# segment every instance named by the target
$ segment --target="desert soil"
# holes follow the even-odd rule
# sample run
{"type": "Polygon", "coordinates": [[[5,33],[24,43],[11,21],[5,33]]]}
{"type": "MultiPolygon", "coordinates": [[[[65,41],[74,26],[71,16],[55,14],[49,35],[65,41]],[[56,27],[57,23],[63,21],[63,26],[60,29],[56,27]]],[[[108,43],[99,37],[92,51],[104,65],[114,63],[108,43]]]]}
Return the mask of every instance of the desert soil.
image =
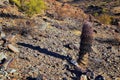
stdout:
{"type": "MultiPolygon", "coordinates": [[[[0,20],[2,28],[6,35],[9,35],[14,32],[17,32],[17,35],[15,39],[14,46],[19,49],[20,53],[15,53],[10,50],[4,46],[0,45],[0,52],[3,52],[7,57],[7,59],[13,58],[13,60],[8,67],[6,71],[8,72],[7,79],[5,75],[1,77],[1,80],[8,80],[8,78],[11,80],[37,80],[35,79],[41,80],[42,77],[43,79],[44,80],[76,80],[78,76],[79,77],[80,77],[79,73],[75,69],[73,65],[72,65],[68,62],[68,58],[73,58],[71,59],[77,60],[78,58],[80,43],[80,38],[82,26],[84,22],[85,21],[78,20],[80,19],[67,18],[63,20],[59,20],[55,18],[52,18],[48,16],[38,16],[31,19],[22,19],[16,18],[12,19],[11,17],[1,17],[0,20]],[[17,70],[13,73],[9,73],[9,69],[14,69],[17,70]]],[[[89,54],[89,64],[88,69],[90,69],[94,74],[94,79],[97,80],[96,77],[101,76],[106,80],[119,80],[120,78],[120,28],[119,26],[109,25],[102,24],[98,22],[91,22],[93,28],[94,34],[94,41],[92,47],[93,51],[89,54]]],[[[1,75],[3,75],[2,72],[1,75]]]]}

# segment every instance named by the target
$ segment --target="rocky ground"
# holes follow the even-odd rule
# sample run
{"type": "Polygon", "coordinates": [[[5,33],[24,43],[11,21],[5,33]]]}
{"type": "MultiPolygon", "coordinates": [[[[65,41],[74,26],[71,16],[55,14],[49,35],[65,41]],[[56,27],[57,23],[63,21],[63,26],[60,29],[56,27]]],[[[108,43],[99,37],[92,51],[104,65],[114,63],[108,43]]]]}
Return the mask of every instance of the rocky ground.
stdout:
{"type": "MultiPolygon", "coordinates": [[[[16,34],[14,40],[10,41],[11,40],[6,38],[4,39],[11,43],[5,43],[6,45],[10,44],[17,49],[18,49],[18,52],[15,52],[15,50],[11,50],[11,48],[7,46],[3,45],[3,40],[0,40],[0,58],[1,62],[0,67],[1,68],[0,75],[0,79],[3,80],[37,80],[35,79],[41,80],[43,77],[43,80],[76,80],[79,76],[80,78],[80,72],[75,69],[74,66],[69,63],[69,59],[71,58],[75,60],[79,59],[78,58],[80,43],[80,38],[82,26],[84,22],[84,20],[88,20],[88,15],[83,12],[82,10],[77,7],[70,6],[69,4],[66,4],[62,7],[61,8],[62,3],[56,2],[53,0],[52,1],[56,4],[50,7],[55,8],[57,8],[56,7],[62,11],[60,12],[56,10],[58,9],[54,9],[54,11],[48,10],[48,11],[45,16],[40,16],[34,17],[30,19],[26,18],[25,19],[21,12],[13,11],[17,8],[11,10],[16,13],[13,13],[17,15],[6,14],[4,11],[5,11],[9,12],[6,7],[5,9],[1,8],[1,10],[8,16],[4,16],[1,12],[0,19],[0,24],[2,28],[1,36],[1,38],[5,32],[5,37],[13,35],[14,32],[16,34]],[[68,14],[69,10],[66,10],[67,6],[71,8],[73,12],[68,15],[68,16],[64,15],[60,15],[60,13],[64,12],[68,14]],[[74,11],[77,11],[78,9],[78,13],[74,13],[74,11]],[[54,14],[55,11],[58,14],[54,14]],[[76,15],[72,16],[70,16],[74,14],[76,15]],[[77,17],[78,15],[79,13],[79,17],[77,17]]],[[[90,22],[93,24],[94,34],[94,41],[92,47],[93,51],[89,54],[89,64],[88,69],[92,71],[95,74],[91,76],[95,78],[92,80],[98,80],[99,76],[104,78],[104,80],[119,80],[120,78],[120,26],[108,25],[103,24],[97,21],[92,21],[94,22],[90,22]]],[[[48,2],[51,1],[51,0],[47,0],[48,2]]]]}

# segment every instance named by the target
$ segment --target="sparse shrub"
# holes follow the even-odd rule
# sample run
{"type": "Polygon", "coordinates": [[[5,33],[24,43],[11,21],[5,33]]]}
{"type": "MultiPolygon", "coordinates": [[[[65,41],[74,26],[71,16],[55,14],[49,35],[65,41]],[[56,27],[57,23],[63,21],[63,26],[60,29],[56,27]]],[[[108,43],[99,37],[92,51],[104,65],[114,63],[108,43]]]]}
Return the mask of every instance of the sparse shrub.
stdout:
{"type": "Polygon", "coordinates": [[[110,24],[112,20],[110,15],[104,14],[101,15],[96,18],[102,23],[105,24],[110,24]]]}
{"type": "Polygon", "coordinates": [[[46,8],[45,3],[43,0],[10,0],[10,2],[15,4],[16,5],[17,5],[20,10],[25,12],[28,16],[32,16],[34,14],[39,14],[43,12],[46,8]]]}
{"type": "Polygon", "coordinates": [[[108,11],[108,9],[107,8],[103,8],[102,11],[102,13],[107,13],[108,11]]]}
{"type": "Polygon", "coordinates": [[[98,13],[95,13],[93,14],[95,17],[99,15],[98,13]]]}

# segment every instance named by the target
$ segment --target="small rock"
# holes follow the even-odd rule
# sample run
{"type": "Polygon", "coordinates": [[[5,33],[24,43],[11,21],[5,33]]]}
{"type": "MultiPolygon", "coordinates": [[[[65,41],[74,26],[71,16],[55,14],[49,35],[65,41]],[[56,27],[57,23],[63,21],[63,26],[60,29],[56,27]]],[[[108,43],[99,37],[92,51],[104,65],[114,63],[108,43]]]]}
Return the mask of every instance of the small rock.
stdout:
{"type": "Polygon", "coordinates": [[[93,32],[97,34],[97,30],[93,30],[93,32]]]}
{"type": "Polygon", "coordinates": [[[120,29],[116,29],[114,30],[116,33],[120,33],[120,29]]]}
{"type": "Polygon", "coordinates": [[[3,6],[7,5],[4,3],[9,3],[9,0],[1,0],[0,3],[0,7],[3,6]]]}
{"type": "Polygon", "coordinates": [[[114,80],[120,80],[120,77],[119,77],[114,80]]]}
{"type": "Polygon", "coordinates": [[[17,34],[16,33],[12,33],[12,34],[6,36],[5,39],[7,41],[11,43],[13,43],[15,40],[15,38],[17,34]]]}
{"type": "Polygon", "coordinates": [[[47,28],[48,24],[46,22],[42,21],[41,24],[39,24],[35,26],[34,27],[39,30],[42,31],[43,31],[47,28]]]}
{"type": "Polygon", "coordinates": [[[98,47],[91,46],[93,47],[91,47],[94,52],[96,53],[100,53],[97,48],[98,47]]]}
{"type": "Polygon", "coordinates": [[[12,73],[16,72],[15,68],[14,70],[13,68],[10,73],[12,73]]]}
{"type": "Polygon", "coordinates": [[[34,38],[30,35],[28,35],[27,37],[28,39],[32,39],[34,38]]]}
{"type": "Polygon", "coordinates": [[[118,22],[118,25],[120,29],[120,22],[118,22]]]}
{"type": "Polygon", "coordinates": [[[8,75],[9,74],[5,71],[0,71],[0,80],[5,80],[3,79],[8,75]],[[1,79],[1,78],[2,78],[2,79],[1,79]]]}
{"type": "Polygon", "coordinates": [[[81,75],[80,80],[88,80],[86,75],[81,75]]]}
{"type": "Polygon", "coordinates": [[[14,69],[9,69],[9,73],[13,73],[17,71],[14,69]]]}
{"type": "Polygon", "coordinates": [[[8,59],[7,58],[3,52],[1,52],[0,55],[0,61],[4,59],[8,59]]]}
{"type": "Polygon", "coordinates": [[[79,36],[80,34],[81,36],[81,31],[77,30],[72,30],[72,33],[79,36]]]}
{"type": "Polygon", "coordinates": [[[65,47],[73,50],[76,49],[74,50],[79,50],[79,44],[76,44],[70,43],[63,46],[65,46],[65,47]]]}
{"type": "Polygon", "coordinates": [[[35,53],[34,52],[34,57],[38,57],[39,56],[35,53]]]}
{"type": "Polygon", "coordinates": [[[21,54],[19,56],[20,59],[25,59],[27,57],[25,55],[21,54]]]}
{"type": "Polygon", "coordinates": [[[1,47],[4,43],[4,41],[2,40],[0,40],[0,45],[1,47]]]}
{"type": "Polygon", "coordinates": [[[14,79],[11,80],[18,80],[14,78],[14,79]]]}
{"type": "Polygon", "coordinates": [[[2,30],[2,26],[0,24],[0,33],[2,30]]]}
{"type": "Polygon", "coordinates": [[[2,30],[1,32],[0,37],[3,38],[7,36],[5,34],[2,30]]]}
{"type": "Polygon", "coordinates": [[[12,44],[8,44],[8,48],[12,51],[16,53],[17,53],[21,52],[17,49],[19,48],[14,47],[12,44]]]}
{"type": "Polygon", "coordinates": [[[114,14],[119,14],[120,12],[120,6],[116,7],[115,7],[110,11],[114,14]]]}

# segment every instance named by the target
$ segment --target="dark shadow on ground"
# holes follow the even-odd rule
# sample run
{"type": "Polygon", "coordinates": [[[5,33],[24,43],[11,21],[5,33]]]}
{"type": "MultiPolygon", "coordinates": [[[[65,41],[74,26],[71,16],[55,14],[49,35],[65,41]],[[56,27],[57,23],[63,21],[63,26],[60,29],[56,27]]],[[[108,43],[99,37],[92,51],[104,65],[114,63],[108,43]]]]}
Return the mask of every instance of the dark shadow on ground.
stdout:
{"type": "Polygon", "coordinates": [[[35,78],[29,77],[28,77],[25,79],[30,80],[44,80],[42,76],[41,75],[35,78]]]}
{"type": "Polygon", "coordinates": [[[120,42],[118,40],[114,39],[106,38],[107,39],[100,38],[96,38],[95,40],[101,43],[105,43],[113,45],[120,45],[120,42]]]}
{"type": "Polygon", "coordinates": [[[10,13],[0,13],[0,17],[6,18],[19,19],[23,19],[23,17],[22,16],[14,15],[10,13]]]}
{"type": "MultiPolygon", "coordinates": [[[[30,44],[22,43],[18,42],[20,43],[16,43],[21,46],[22,46],[35,50],[39,51],[41,53],[52,56],[53,57],[58,58],[63,60],[67,60],[69,64],[70,63],[72,63],[70,61],[72,58],[68,56],[66,56],[53,52],[46,50],[48,49],[43,48],[43,49],[39,47],[41,46],[34,46],[30,44]]],[[[79,72],[73,71],[68,68],[68,71],[73,72],[78,76],[79,76],[79,72]]],[[[28,77],[27,80],[39,80],[36,78],[28,77]]],[[[43,79],[38,79],[41,80],[43,79]]],[[[75,78],[74,80],[76,80],[75,78]]]]}
{"type": "Polygon", "coordinates": [[[104,77],[100,75],[99,75],[94,79],[97,80],[104,80],[104,77]]]}
{"type": "Polygon", "coordinates": [[[20,43],[16,43],[21,46],[22,46],[33,49],[33,50],[37,50],[38,51],[41,53],[52,56],[53,57],[58,58],[63,60],[67,60],[72,59],[68,56],[60,55],[60,54],[53,52],[46,50],[48,49],[43,48],[43,49],[39,46],[34,46],[30,44],[22,43],[18,42],[20,43]]]}
{"type": "MultiPolygon", "coordinates": [[[[41,46],[34,46],[30,44],[22,43],[18,42],[20,43],[16,43],[21,46],[22,46],[35,50],[39,51],[41,53],[52,56],[53,57],[58,58],[63,60],[67,60],[71,65],[71,62],[72,58],[68,56],[61,55],[57,53],[49,51],[48,50],[43,48],[43,49],[39,47],[41,46]]],[[[87,70],[87,71],[83,73],[79,70],[75,69],[70,69],[68,65],[64,66],[66,67],[66,69],[72,73],[73,73],[77,76],[73,77],[72,78],[71,76],[72,80],[81,80],[79,79],[81,75],[86,75],[90,77],[91,79],[92,77],[92,80],[104,80],[102,76],[100,75],[99,74],[96,78],[95,76],[95,79],[93,79],[94,77],[94,75],[92,71],[91,70],[87,70]],[[90,73],[90,74],[89,75],[89,73],[90,73]]],[[[27,80],[41,80],[43,79],[40,77],[35,78],[29,77],[28,76],[27,80]],[[38,78],[39,78],[40,79],[38,79],[38,78]]],[[[89,78],[88,80],[90,80],[89,78]]]]}
{"type": "MultiPolygon", "coordinates": [[[[28,77],[25,79],[30,80],[38,80],[36,78],[28,77]]],[[[41,80],[42,80],[42,79],[41,78],[41,80]]]]}

